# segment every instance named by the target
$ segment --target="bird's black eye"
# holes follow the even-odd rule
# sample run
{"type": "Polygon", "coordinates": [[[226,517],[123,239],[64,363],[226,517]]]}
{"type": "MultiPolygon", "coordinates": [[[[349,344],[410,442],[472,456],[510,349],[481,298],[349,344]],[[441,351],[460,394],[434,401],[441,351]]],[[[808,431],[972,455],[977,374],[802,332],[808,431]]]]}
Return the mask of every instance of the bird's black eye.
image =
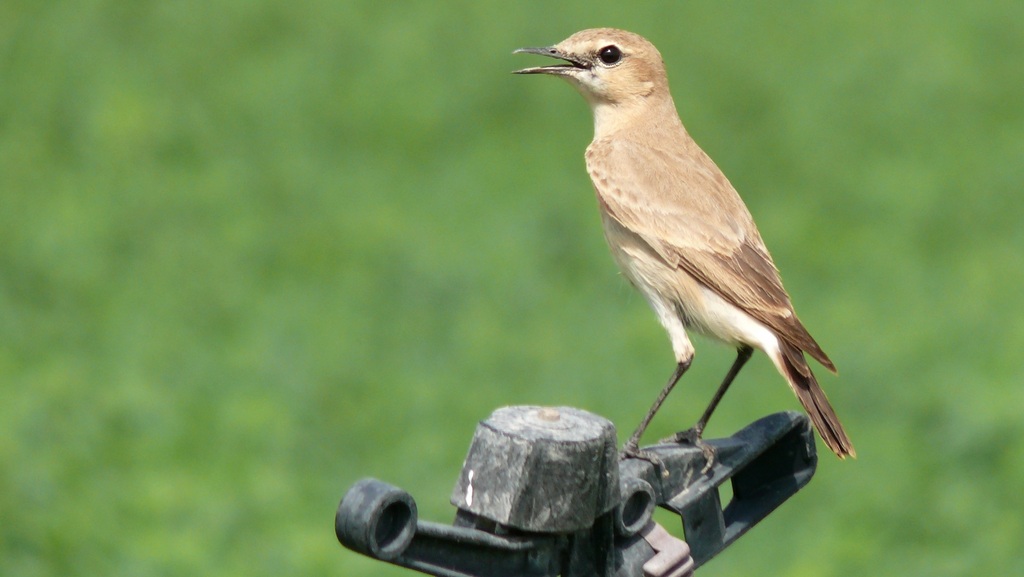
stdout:
{"type": "Polygon", "coordinates": [[[600,61],[607,65],[612,65],[620,61],[622,57],[622,51],[616,46],[610,45],[601,49],[598,54],[600,61]]]}

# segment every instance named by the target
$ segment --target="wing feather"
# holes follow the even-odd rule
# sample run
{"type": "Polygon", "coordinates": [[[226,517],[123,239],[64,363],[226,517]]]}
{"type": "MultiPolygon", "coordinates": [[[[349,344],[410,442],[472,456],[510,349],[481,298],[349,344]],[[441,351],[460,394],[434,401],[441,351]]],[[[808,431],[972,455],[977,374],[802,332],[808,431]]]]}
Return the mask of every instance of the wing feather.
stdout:
{"type": "Polygon", "coordinates": [[[660,149],[636,143],[619,135],[616,139],[596,143],[588,149],[587,162],[599,201],[612,218],[645,241],[670,266],[681,268],[723,298],[775,331],[783,339],[809,354],[831,370],[835,370],[833,364],[796,317],[777,270],[746,207],[731,184],[708,156],[691,139],[678,149],[660,149]]]}

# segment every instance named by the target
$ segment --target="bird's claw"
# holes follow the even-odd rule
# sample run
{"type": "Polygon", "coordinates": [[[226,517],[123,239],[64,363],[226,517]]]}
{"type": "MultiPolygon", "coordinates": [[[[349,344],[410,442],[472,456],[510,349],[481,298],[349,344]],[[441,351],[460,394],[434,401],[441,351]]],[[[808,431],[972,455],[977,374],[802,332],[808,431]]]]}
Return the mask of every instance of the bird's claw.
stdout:
{"type": "Polygon", "coordinates": [[[695,427],[687,430],[678,432],[658,442],[665,443],[688,444],[701,450],[705,458],[705,464],[701,471],[702,475],[708,473],[716,462],[716,450],[714,446],[704,441],[701,437],[702,432],[695,427]]]}
{"type": "Polygon", "coordinates": [[[667,477],[669,473],[662,460],[652,452],[638,448],[635,444],[627,443],[619,454],[620,460],[631,459],[638,459],[647,461],[660,471],[662,476],[667,477]]]}

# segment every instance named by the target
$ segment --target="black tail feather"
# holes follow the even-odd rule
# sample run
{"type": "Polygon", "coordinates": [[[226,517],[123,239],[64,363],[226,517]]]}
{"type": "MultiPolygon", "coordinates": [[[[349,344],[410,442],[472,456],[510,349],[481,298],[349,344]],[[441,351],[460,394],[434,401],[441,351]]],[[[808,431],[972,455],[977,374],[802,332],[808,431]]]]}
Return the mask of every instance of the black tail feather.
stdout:
{"type": "Polygon", "coordinates": [[[828,447],[841,459],[847,456],[856,457],[856,452],[839,419],[807,363],[802,351],[795,346],[782,342],[782,349],[787,378],[794,392],[808,414],[816,429],[828,447]]]}

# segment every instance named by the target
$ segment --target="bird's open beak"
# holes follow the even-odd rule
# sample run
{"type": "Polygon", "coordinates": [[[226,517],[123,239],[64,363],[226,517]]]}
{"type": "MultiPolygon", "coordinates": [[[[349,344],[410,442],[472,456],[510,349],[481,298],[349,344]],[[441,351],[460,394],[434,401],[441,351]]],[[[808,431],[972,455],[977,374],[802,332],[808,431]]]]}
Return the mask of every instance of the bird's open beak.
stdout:
{"type": "Polygon", "coordinates": [[[513,74],[552,74],[557,75],[570,73],[571,71],[585,69],[589,68],[589,64],[572,55],[566,54],[552,46],[545,47],[521,48],[513,51],[513,54],[536,54],[559,59],[567,63],[548,66],[526,68],[514,71],[513,74]]]}

